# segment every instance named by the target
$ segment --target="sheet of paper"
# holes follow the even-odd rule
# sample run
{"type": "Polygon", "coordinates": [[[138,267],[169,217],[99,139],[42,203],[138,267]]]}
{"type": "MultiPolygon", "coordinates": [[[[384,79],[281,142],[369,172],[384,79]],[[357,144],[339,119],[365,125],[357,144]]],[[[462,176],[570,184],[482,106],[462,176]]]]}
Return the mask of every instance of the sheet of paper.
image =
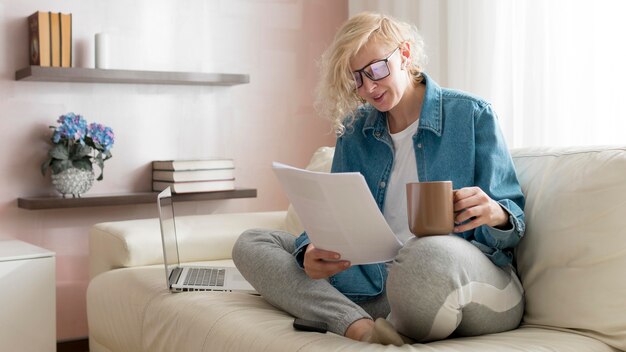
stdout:
{"type": "Polygon", "coordinates": [[[391,230],[377,206],[364,178],[360,173],[325,173],[309,171],[274,162],[273,169],[291,203],[295,209],[312,243],[318,248],[339,252],[342,259],[348,260],[353,264],[365,264],[392,261],[402,245],[391,230]]]}

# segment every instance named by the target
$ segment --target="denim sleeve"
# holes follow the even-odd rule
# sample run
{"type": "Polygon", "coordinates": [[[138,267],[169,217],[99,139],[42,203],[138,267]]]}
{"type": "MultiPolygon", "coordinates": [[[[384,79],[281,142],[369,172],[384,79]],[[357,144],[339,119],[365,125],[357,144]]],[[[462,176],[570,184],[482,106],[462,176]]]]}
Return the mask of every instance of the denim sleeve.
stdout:
{"type": "Polygon", "coordinates": [[[347,161],[345,157],[344,145],[345,145],[343,136],[338,136],[335,147],[331,169],[330,173],[335,173],[346,172],[349,168],[347,164],[347,161]]]}
{"type": "Polygon", "coordinates": [[[509,225],[503,230],[485,225],[475,229],[473,243],[480,249],[497,265],[505,265],[511,262],[512,256],[512,250],[519,242],[525,231],[525,220],[523,211],[525,200],[515,172],[515,168],[504,139],[497,123],[497,118],[491,106],[489,105],[478,111],[475,117],[476,159],[475,175],[476,185],[502,206],[509,216],[509,225]]]}
{"type": "Polygon", "coordinates": [[[304,232],[296,239],[295,244],[295,249],[293,253],[294,257],[295,257],[296,261],[300,268],[304,269],[304,254],[308,245],[310,241],[306,232],[304,232]]]}

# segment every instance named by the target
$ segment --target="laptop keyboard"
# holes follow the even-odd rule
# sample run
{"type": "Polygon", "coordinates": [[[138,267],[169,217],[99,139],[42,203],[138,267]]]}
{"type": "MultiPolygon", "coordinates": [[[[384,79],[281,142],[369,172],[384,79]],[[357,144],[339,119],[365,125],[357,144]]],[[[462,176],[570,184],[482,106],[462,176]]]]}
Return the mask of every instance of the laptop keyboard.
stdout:
{"type": "Polygon", "coordinates": [[[225,269],[215,268],[189,268],[187,276],[185,279],[184,285],[201,286],[224,286],[225,269]]]}

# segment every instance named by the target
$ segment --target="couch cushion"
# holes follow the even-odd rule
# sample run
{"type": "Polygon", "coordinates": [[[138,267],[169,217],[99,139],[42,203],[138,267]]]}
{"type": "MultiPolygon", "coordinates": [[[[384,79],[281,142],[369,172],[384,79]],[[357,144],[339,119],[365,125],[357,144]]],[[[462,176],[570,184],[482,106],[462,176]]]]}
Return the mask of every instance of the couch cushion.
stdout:
{"type": "MultiPolygon", "coordinates": [[[[320,147],[314,154],[306,169],[311,171],[324,172],[330,172],[332,164],[332,159],[334,155],[334,147],[320,147]]],[[[285,227],[287,231],[296,236],[301,234],[304,230],[299,218],[292,205],[289,205],[285,222],[285,227]]]]}
{"type": "Polygon", "coordinates": [[[525,208],[527,231],[516,252],[519,272],[526,292],[526,309],[523,324],[571,330],[584,335],[591,336],[621,350],[626,350],[626,227],[623,222],[626,217],[626,147],[615,148],[521,149],[512,151],[518,176],[526,198],[525,208]]]}
{"type": "MultiPolygon", "coordinates": [[[[199,351],[366,351],[387,351],[394,350],[425,352],[482,352],[547,351],[576,352],[581,351],[616,352],[598,340],[572,333],[533,328],[524,328],[503,333],[467,338],[457,338],[425,344],[406,345],[400,348],[356,342],[332,333],[323,334],[297,332],[292,327],[293,317],[273,307],[259,296],[236,293],[204,292],[191,292],[172,294],[166,288],[163,266],[152,266],[120,269],[107,272],[93,279],[87,292],[90,344],[91,352],[110,351],[120,352],[199,351]]],[[[230,261],[210,263],[214,265],[233,265],[230,261]]]]}

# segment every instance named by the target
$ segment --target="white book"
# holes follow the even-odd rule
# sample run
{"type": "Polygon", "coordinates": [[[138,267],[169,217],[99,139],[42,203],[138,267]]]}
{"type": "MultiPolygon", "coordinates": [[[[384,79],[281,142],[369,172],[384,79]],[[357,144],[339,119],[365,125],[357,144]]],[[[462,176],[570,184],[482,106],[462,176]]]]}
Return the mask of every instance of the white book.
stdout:
{"type": "Polygon", "coordinates": [[[209,159],[207,160],[169,160],[153,161],[152,166],[153,170],[197,170],[220,169],[225,169],[234,168],[234,159],[209,159]]]}
{"type": "Polygon", "coordinates": [[[177,171],[171,170],[153,170],[152,177],[153,181],[187,182],[194,181],[204,181],[227,180],[234,178],[234,168],[228,169],[198,170],[181,170],[177,171]]]}
{"type": "Polygon", "coordinates": [[[371,193],[363,176],[359,172],[341,173],[326,173],[309,171],[274,162],[273,169],[312,243],[318,248],[336,252],[341,255],[341,259],[348,260],[353,264],[364,264],[386,262],[394,259],[402,245],[386,222],[371,193]]]}
{"type": "Polygon", "coordinates": [[[153,191],[161,191],[171,186],[171,193],[190,193],[203,192],[226,191],[235,189],[234,179],[229,180],[209,181],[183,182],[175,182],[153,181],[153,191]]]}

